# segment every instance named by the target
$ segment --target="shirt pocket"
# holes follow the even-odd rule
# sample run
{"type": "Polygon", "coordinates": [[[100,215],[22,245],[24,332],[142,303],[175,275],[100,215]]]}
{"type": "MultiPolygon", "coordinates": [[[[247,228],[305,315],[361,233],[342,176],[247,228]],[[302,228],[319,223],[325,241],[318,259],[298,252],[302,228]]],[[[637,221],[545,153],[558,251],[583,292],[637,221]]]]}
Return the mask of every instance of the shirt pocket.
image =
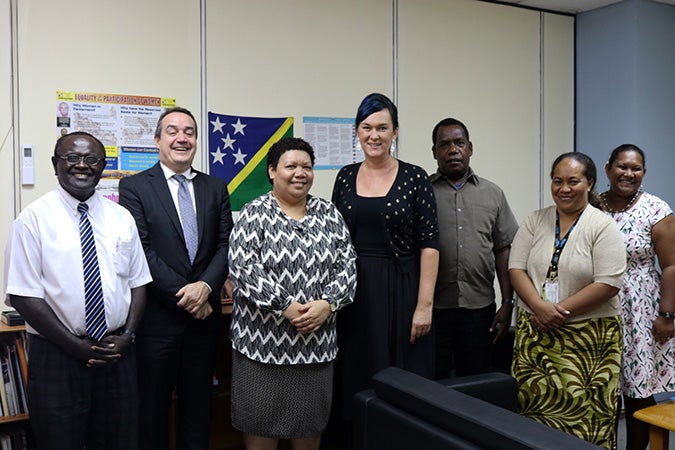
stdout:
{"type": "Polygon", "coordinates": [[[116,275],[126,277],[129,273],[132,247],[133,243],[131,239],[120,236],[117,237],[113,251],[113,265],[116,275]]]}

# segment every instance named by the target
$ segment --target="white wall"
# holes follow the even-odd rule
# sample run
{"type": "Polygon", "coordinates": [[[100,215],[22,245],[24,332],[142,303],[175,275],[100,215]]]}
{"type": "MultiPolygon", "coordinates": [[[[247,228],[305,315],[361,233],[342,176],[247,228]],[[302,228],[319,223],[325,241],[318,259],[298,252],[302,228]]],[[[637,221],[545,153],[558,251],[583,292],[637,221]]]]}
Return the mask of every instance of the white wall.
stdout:
{"type": "Polygon", "coordinates": [[[575,100],[573,93],[575,84],[574,64],[575,56],[574,18],[553,14],[542,14],[542,64],[541,85],[542,93],[540,138],[543,146],[543,157],[541,161],[541,182],[539,191],[542,201],[540,206],[553,204],[550,192],[550,170],[553,162],[558,155],[575,150],[574,130],[575,124],[574,120],[575,100]]]}
{"type": "Polygon", "coordinates": [[[538,176],[513,176],[518,173],[538,174],[539,168],[539,13],[535,11],[466,0],[449,1],[439,0],[421,2],[401,1],[399,42],[400,80],[399,84],[400,142],[400,156],[433,172],[437,169],[431,153],[431,133],[435,124],[445,117],[453,117],[466,123],[474,149],[471,165],[478,174],[494,181],[504,189],[519,219],[538,205],[538,176]]]}
{"type": "MultiPolygon", "coordinates": [[[[359,103],[367,93],[377,91],[392,96],[392,0],[342,0],[335,2],[303,0],[268,2],[257,1],[241,2],[224,2],[220,0],[207,0],[207,110],[226,114],[265,117],[294,116],[294,136],[303,136],[302,116],[354,117],[359,103]]],[[[312,194],[330,198],[336,171],[316,171],[312,194]]]]}
{"type": "MultiPolygon", "coordinates": [[[[400,117],[399,157],[435,172],[435,163],[431,155],[431,129],[442,118],[452,116],[466,122],[475,148],[472,164],[480,174],[503,186],[519,219],[540,205],[540,186],[545,185],[544,202],[550,201],[547,178],[540,176],[540,166],[548,165],[556,154],[573,149],[574,18],[472,0],[389,0],[325,2],[296,1],[238,3],[207,0],[207,109],[232,115],[295,116],[295,135],[303,136],[302,116],[354,117],[359,101],[368,93],[378,91],[392,97],[396,94],[400,117]],[[393,27],[394,7],[398,16],[397,31],[393,27]],[[393,53],[398,52],[398,66],[394,66],[393,53]],[[393,78],[398,80],[398,92],[394,92],[393,78]]],[[[330,197],[335,171],[317,171],[313,194],[330,197]]]]}
{"type": "MultiPolygon", "coordinates": [[[[78,0],[0,0],[0,133],[0,182],[2,186],[0,230],[1,251],[12,219],[17,211],[57,185],[50,162],[56,135],[54,116],[56,90],[114,93],[177,98],[177,104],[191,109],[201,122],[201,112],[207,110],[236,115],[295,117],[295,136],[303,136],[302,116],[354,117],[359,102],[368,93],[378,91],[397,99],[400,115],[400,158],[434,171],[430,134],[434,124],[444,117],[453,116],[468,124],[475,150],[472,164],[477,172],[503,186],[519,220],[540,205],[540,191],[544,189],[543,201],[549,203],[547,171],[553,155],[572,149],[574,106],[574,18],[472,0],[339,0],[230,1],[216,0],[120,0],[113,2],[78,0]],[[14,174],[19,172],[15,162],[21,143],[33,143],[35,151],[35,186],[23,188],[14,174]],[[11,88],[10,3],[17,2],[17,29],[18,89],[11,88]],[[12,129],[11,93],[17,107],[17,120],[12,129]],[[204,61],[200,58],[202,31],[205,37],[204,61]],[[205,22],[200,24],[203,5],[205,22]]],[[[330,197],[335,171],[317,171],[313,194],[330,197]]],[[[205,167],[200,154],[194,166],[205,167]]]]}
{"type": "Polygon", "coordinates": [[[2,192],[2,214],[0,214],[0,236],[6,236],[13,217],[14,205],[15,170],[14,139],[12,97],[12,56],[11,47],[12,33],[10,0],[3,0],[0,4],[0,67],[4,68],[0,72],[0,192],[2,192]]]}
{"type": "Polygon", "coordinates": [[[21,189],[21,208],[58,184],[49,160],[57,135],[54,120],[57,90],[129,94],[176,98],[179,103],[199,113],[200,99],[200,21],[198,0],[173,0],[149,1],[121,0],[113,2],[75,0],[22,0],[18,2],[19,114],[19,143],[33,143],[35,156],[35,187],[21,189]]]}
{"type": "MultiPolygon", "coordinates": [[[[13,84],[12,73],[12,56],[11,45],[12,39],[11,0],[0,0],[0,250],[2,254],[0,258],[0,281],[4,287],[4,256],[5,240],[15,216],[16,205],[15,196],[15,189],[19,184],[16,175],[17,166],[15,162],[15,151],[14,140],[15,130],[13,126],[12,88],[13,84]]],[[[0,298],[0,310],[4,310],[4,293],[0,298]]]]}

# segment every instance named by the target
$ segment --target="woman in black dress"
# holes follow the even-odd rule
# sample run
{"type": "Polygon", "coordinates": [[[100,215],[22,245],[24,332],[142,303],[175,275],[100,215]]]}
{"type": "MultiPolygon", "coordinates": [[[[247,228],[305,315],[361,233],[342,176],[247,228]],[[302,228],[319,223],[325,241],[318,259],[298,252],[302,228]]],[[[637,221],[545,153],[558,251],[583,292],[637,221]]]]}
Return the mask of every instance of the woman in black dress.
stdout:
{"type": "Polygon", "coordinates": [[[343,420],[350,420],[353,394],[369,387],[369,379],[378,371],[392,365],[432,378],[434,374],[434,342],[430,335],[434,292],[438,263],[438,230],[435,198],[426,172],[421,168],[396,159],[391,153],[391,146],[398,133],[397,107],[383,94],[370,94],[361,102],[354,125],[366,160],[342,168],[335,181],[332,199],[344,217],[357,252],[357,292],[353,306],[340,317],[338,335],[339,349],[336,383],[340,394],[335,399],[343,420]]]}

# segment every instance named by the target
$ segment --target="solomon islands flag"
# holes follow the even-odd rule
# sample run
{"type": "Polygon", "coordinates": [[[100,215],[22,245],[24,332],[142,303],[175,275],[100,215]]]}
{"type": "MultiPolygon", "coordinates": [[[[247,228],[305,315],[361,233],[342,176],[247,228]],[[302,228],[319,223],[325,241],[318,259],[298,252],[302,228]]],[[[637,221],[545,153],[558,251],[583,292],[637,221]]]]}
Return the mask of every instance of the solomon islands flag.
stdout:
{"type": "Polygon", "coordinates": [[[208,112],[209,128],[208,145],[209,157],[209,173],[226,181],[230,195],[231,209],[238,212],[249,201],[271,190],[271,186],[267,177],[266,155],[271,145],[284,137],[291,137],[293,133],[293,118],[262,118],[226,115],[208,112]]]}

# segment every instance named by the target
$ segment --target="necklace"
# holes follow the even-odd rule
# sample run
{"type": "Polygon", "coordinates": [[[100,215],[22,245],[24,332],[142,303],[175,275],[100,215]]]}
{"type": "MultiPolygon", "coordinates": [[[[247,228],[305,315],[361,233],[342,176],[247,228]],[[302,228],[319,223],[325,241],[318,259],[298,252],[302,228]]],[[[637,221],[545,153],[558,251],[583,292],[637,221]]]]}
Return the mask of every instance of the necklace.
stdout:
{"type": "Polygon", "coordinates": [[[626,211],[634,205],[642,191],[641,189],[638,189],[628,203],[624,208],[618,210],[614,210],[609,207],[607,200],[607,195],[608,191],[604,192],[600,195],[604,209],[608,212],[613,213],[621,213],[626,211]]]}

